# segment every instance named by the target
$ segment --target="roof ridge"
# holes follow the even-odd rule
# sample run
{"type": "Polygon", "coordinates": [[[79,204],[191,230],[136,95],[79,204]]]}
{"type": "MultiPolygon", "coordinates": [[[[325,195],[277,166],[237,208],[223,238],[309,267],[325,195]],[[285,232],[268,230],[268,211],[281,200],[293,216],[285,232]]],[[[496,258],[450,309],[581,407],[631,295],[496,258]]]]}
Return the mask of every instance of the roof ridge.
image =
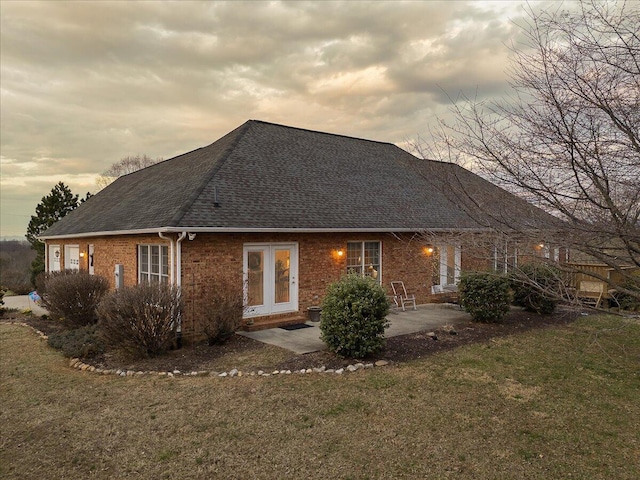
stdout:
{"type": "MultiPolygon", "coordinates": [[[[248,121],[228,134],[229,135],[235,131],[238,132],[237,136],[225,150],[222,154],[219,159],[205,176],[200,184],[192,193],[187,200],[176,212],[167,226],[177,226],[181,220],[198,198],[222,166],[226,161],[230,154],[235,148],[239,142],[244,137],[250,126],[250,122],[248,121]]],[[[211,146],[220,141],[223,137],[212,144],[208,145],[211,146]]]]}
{"type": "Polygon", "coordinates": [[[347,135],[304,128],[280,124],[261,120],[251,119],[247,123],[251,122],[258,123],[280,127],[295,130],[316,133],[338,137],[363,141],[370,142],[378,144],[386,144],[398,147],[397,145],[391,142],[375,140],[364,138],[347,135]]]}

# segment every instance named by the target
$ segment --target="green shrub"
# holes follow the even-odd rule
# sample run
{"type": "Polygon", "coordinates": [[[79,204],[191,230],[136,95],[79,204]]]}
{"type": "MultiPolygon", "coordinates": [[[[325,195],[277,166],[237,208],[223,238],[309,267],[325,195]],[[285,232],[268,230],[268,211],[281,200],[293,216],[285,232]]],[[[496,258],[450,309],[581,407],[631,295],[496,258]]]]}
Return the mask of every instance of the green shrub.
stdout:
{"type": "Polygon", "coordinates": [[[640,310],[640,272],[638,272],[626,279],[622,285],[622,287],[632,292],[636,292],[636,294],[634,295],[617,290],[614,294],[615,301],[617,302],[621,309],[631,311],[640,310]]]}
{"type": "Polygon", "coordinates": [[[542,314],[550,314],[554,312],[557,306],[560,292],[560,286],[561,282],[559,270],[554,267],[539,263],[537,264],[528,264],[524,265],[517,271],[511,275],[511,287],[513,291],[514,304],[525,308],[525,310],[542,314]]]}
{"type": "Polygon", "coordinates": [[[42,299],[43,306],[48,310],[53,319],[62,319],[68,326],[77,327],[97,323],[96,307],[109,289],[108,281],[103,277],[96,275],[91,275],[85,271],[66,270],[43,276],[42,291],[38,292],[42,299]]]}
{"type": "Polygon", "coordinates": [[[206,309],[201,318],[203,332],[206,336],[209,345],[219,344],[226,340],[241,327],[243,318],[244,305],[243,298],[243,287],[242,282],[235,278],[229,277],[222,278],[205,291],[204,297],[207,301],[206,309]]]}
{"type": "Polygon", "coordinates": [[[97,311],[100,320],[99,325],[108,346],[120,348],[135,356],[140,357],[155,355],[165,352],[173,346],[176,340],[176,331],[182,310],[182,301],[179,289],[170,285],[154,283],[145,283],[129,287],[124,287],[107,295],[100,304],[97,311]]]}
{"type": "Polygon", "coordinates": [[[328,346],[330,350],[344,357],[362,358],[382,348],[384,344],[384,331],[390,325],[386,317],[389,310],[389,304],[384,289],[373,279],[355,274],[349,274],[329,286],[327,293],[322,304],[321,321],[320,326],[322,339],[328,346]]]}
{"type": "Polygon", "coordinates": [[[99,354],[104,353],[105,349],[104,343],[97,325],[91,325],[48,335],[48,341],[49,346],[61,350],[64,355],[70,358],[87,358],[99,354]]]}
{"type": "Polygon", "coordinates": [[[509,289],[510,285],[508,278],[490,273],[475,272],[466,274],[462,276],[459,284],[459,292],[461,304],[465,310],[472,316],[473,320],[480,322],[500,322],[509,310],[510,298],[510,293],[509,289]]]}

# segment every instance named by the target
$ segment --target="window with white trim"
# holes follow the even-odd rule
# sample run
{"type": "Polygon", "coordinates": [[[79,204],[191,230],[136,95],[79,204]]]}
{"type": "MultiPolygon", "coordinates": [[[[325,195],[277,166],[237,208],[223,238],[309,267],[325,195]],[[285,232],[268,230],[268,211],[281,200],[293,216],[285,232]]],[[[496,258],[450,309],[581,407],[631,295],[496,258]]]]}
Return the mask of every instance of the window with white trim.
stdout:
{"type": "Polygon", "coordinates": [[[150,283],[168,283],[169,279],[169,261],[168,246],[164,245],[138,245],[138,279],[139,283],[149,282],[150,283]]]}
{"type": "Polygon", "coordinates": [[[363,276],[369,276],[375,279],[379,282],[381,281],[381,244],[377,241],[368,241],[364,242],[347,242],[347,272],[352,273],[356,273],[363,276]]]}
{"type": "Polygon", "coordinates": [[[434,248],[433,257],[433,262],[434,270],[432,276],[432,285],[449,286],[457,285],[459,281],[461,273],[461,245],[439,245],[434,248]]]}
{"type": "Polygon", "coordinates": [[[510,244],[506,241],[502,241],[497,243],[494,248],[493,268],[498,273],[509,273],[518,268],[518,252],[516,244],[510,244]]]}

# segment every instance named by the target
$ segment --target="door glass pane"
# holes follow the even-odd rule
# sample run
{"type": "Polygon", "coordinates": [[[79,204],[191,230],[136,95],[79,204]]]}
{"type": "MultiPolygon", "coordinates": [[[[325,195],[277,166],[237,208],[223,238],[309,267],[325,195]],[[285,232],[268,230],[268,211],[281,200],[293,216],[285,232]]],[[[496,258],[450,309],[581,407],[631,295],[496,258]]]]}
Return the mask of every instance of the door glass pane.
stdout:
{"type": "Polygon", "coordinates": [[[447,284],[450,285],[455,284],[455,268],[456,264],[455,259],[455,246],[447,246],[447,284]]]}
{"type": "Polygon", "coordinates": [[[290,301],[290,250],[275,250],[275,266],[274,270],[275,290],[275,303],[286,303],[290,301]]]}
{"type": "Polygon", "coordinates": [[[247,252],[248,277],[247,280],[248,305],[251,306],[263,305],[264,303],[263,285],[264,269],[264,254],[261,250],[257,252],[247,252]]]}
{"type": "Polygon", "coordinates": [[[442,248],[436,245],[432,254],[432,285],[441,285],[441,278],[440,274],[441,266],[441,260],[442,248]]]}

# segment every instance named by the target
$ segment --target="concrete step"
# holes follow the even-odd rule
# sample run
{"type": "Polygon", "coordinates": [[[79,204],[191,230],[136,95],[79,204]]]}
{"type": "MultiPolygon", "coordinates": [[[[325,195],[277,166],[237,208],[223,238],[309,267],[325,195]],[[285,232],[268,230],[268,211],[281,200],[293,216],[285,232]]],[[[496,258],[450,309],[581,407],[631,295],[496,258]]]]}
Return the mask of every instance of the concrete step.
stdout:
{"type": "Polygon", "coordinates": [[[304,323],[309,319],[304,316],[296,315],[297,316],[277,317],[267,317],[263,319],[259,318],[253,318],[253,324],[244,324],[241,330],[250,332],[272,328],[276,328],[289,325],[304,323]]]}

